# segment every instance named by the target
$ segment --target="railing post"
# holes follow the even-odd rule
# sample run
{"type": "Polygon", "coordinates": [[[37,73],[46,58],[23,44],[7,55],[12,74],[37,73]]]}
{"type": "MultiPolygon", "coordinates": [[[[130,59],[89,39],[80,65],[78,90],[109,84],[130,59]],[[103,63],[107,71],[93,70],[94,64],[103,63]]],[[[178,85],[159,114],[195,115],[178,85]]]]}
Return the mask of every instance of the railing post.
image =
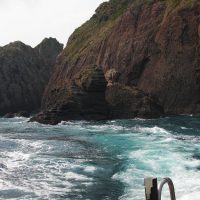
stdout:
{"type": "Polygon", "coordinates": [[[146,200],[158,200],[158,189],[157,189],[158,187],[157,178],[147,177],[149,178],[145,178],[144,182],[145,188],[145,192],[146,200]]]}

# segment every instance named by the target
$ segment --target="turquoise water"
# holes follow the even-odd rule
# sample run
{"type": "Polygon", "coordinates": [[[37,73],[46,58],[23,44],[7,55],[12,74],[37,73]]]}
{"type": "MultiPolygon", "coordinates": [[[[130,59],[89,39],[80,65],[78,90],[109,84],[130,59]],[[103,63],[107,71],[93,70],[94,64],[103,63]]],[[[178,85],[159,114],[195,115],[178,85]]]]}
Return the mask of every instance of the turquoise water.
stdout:
{"type": "MultiPolygon", "coordinates": [[[[13,199],[17,200],[26,199],[63,199],[120,200],[144,200],[144,190],[143,183],[144,177],[151,176],[155,176],[161,178],[168,176],[172,178],[174,182],[176,190],[176,195],[178,200],[200,200],[200,118],[181,116],[183,117],[177,117],[149,120],[143,120],[139,119],[131,120],[120,120],[104,122],[63,122],[56,126],[44,125],[36,123],[28,123],[28,119],[24,118],[4,119],[0,119],[0,199],[13,199]]],[[[166,188],[163,199],[167,200],[168,194],[166,188]]]]}

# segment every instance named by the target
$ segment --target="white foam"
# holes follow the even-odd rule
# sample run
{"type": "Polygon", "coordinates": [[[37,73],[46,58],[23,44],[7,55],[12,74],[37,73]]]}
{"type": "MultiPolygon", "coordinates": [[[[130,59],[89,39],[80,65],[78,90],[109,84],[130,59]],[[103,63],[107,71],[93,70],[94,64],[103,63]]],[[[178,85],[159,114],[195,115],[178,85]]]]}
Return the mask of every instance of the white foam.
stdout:
{"type": "Polygon", "coordinates": [[[125,129],[123,126],[117,125],[91,125],[93,126],[89,126],[88,128],[90,131],[101,132],[105,132],[110,130],[117,131],[121,131],[125,129]]]}
{"type": "Polygon", "coordinates": [[[72,172],[68,172],[64,174],[66,175],[65,176],[67,180],[71,180],[84,181],[90,181],[93,179],[86,176],[72,172]]]}
{"type": "Polygon", "coordinates": [[[92,166],[88,166],[83,170],[86,172],[90,172],[94,173],[96,169],[96,167],[92,166]]]}
{"type": "Polygon", "coordinates": [[[149,127],[143,127],[137,126],[133,129],[139,132],[146,133],[155,133],[153,134],[160,133],[168,134],[171,133],[163,128],[157,127],[159,126],[149,127]]]}
{"type": "MultiPolygon", "coordinates": [[[[86,135],[80,135],[87,141],[87,134],[90,131],[101,135],[100,139],[95,135],[88,139],[90,142],[94,141],[94,145],[98,142],[97,150],[104,150],[109,153],[110,157],[115,156],[122,161],[122,167],[111,177],[125,184],[124,195],[119,198],[121,200],[139,200],[144,199],[144,187],[143,185],[144,177],[151,176],[157,176],[159,179],[168,176],[172,178],[174,182],[178,200],[200,200],[200,174],[198,169],[200,165],[200,161],[193,157],[194,150],[199,150],[200,146],[198,140],[198,136],[175,135],[166,129],[156,126],[151,127],[150,125],[146,127],[140,126],[135,126],[135,121],[132,125],[124,126],[116,121],[109,122],[106,124],[96,125],[96,123],[76,122],[62,122],[57,126],[37,125],[26,125],[32,128],[39,128],[46,133],[57,130],[61,131],[66,130],[85,130],[86,135]],[[113,146],[114,155],[110,150],[113,146]],[[113,134],[113,137],[107,137],[107,135],[113,134]],[[112,144],[107,149],[107,144],[112,144]],[[184,140],[179,140],[178,136],[184,140]],[[117,155],[114,154],[116,149],[117,155]]],[[[87,167],[85,159],[60,158],[53,154],[66,152],[69,147],[72,152],[75,147],[69,142],[64,142],[60,146],[54,141],[39,141],[19,140],[15,139],[14,141],[17,145],[14,151],[6,152],[6,149],[0,152],[0,163],[6,166],[5,169],[0,170],[0,188],[5,190],[10,189],[16,189],[27,192],[32,192],[41,199],[50,199],[52,194],[78,193],[82,185],[86,186],[95,183],[95,173],[97,174],[110,169],[105,169],[101,166],[93,166],[92,163],[87,167]],[[45,154],[46,153],[52,155],[52,157],[45,154]]],[[[163,195],[163,200],[168,200],[168,190],[163,195]]],[[[80,149],[85,151],[85,147],[80,149]]]]}
{"type": "MultiPolygon", "coordinates": [[[[131,152],[129,155],[129,163],[133,163],[126,166],[127,168],[122,172],[116,173],[112,178],[122,181],[126,186],[126,194],[119,199],[128,200],[132,198],[136,200],[142,199],[140,195],[138,197],[134,194],[139,194],[144,195],[143,190],[143,178],[145,177],[152,176],[159,177],[159,179],[167,176],[171,177],[174,182],[177,196],[178,200],[200,200],[200,173],[196,168],[200,166],[200,161],[195,159],[187,159],[192,156],[187,153],[176,152],[172,147],[163,151],[159,156],[159,149],[156,149],[156,145],[153,149],[147,149],[151,146],[147,146],[143,146],[141,150],[131,152]],[[161,155],[165,152],[165,156],[161,155]]],[[[163,194],[163,200],[169,200],[169,193],[167,189],[163,194]]],[[[159,148],[161,148],[162,144],[159,148]]]]}
{"type": "Polygon", "coordinates": [[[181,127],[181,129],[185,130],[189,129],[185,127],[181,127]]]}

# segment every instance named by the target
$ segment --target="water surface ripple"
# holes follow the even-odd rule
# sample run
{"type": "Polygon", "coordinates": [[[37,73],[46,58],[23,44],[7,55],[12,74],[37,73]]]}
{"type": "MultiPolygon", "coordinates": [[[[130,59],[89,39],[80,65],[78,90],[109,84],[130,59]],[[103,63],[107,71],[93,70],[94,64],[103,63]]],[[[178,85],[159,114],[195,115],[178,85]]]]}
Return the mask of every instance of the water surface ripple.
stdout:
{"type": "MultiPolygon", "coordinates": [[[[147,120],[138,119],[130,120],[120,120],[101,122],[87,122],[83,121],[75,122],[63,122],[56,126],[44,125],[36,123],[28,123],[28,119],[24,118],[20,118],[8,119],[0,118],[0,199],[11,199],[15,200],[28,199],[44,200],[49,199],[118,200],[144,200],[144,188],[143,183],[144,177],[151,176],[156,176],[160,179],[166,176],[172,177],[176,190],[177,200],[200,200],[200,123],[199,118],[187,116],[176,117],[147,120]]],[[[168,193],[165,188],[163,200],[168,200],[168,193]]]]}

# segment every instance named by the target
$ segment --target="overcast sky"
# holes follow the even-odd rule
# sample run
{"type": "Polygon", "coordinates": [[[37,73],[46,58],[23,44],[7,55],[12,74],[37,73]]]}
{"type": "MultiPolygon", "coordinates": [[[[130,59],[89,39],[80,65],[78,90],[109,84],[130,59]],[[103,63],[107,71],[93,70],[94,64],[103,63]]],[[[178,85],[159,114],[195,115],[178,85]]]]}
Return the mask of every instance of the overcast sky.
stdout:
{"type": "Polygon", "coordinates": [[[0,47],[13,41],[19,40],[25,43],[34,47],[39,43],[46,37],[54,37],[58,39],[62,43],[66,44],[68,38],[73,31],[92,16],[95,10],[99,4],[106,0],[0,0],[0,47]]]}

